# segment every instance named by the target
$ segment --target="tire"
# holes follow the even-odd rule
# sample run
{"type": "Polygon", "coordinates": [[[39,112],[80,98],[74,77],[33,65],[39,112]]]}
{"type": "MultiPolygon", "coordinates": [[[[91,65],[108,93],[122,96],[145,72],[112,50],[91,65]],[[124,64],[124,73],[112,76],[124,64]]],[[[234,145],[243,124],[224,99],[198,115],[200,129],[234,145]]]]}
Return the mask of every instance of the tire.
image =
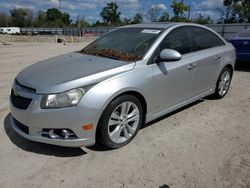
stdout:
{"type": "Polygon", "coordinates": [[[99,122],[98,127],[97,140],[103,145],[107,147],[112,149],[116,149],[126,145],[135,137],[139,130],[143,121],[143,109],[141,104],[139,100],[135,97],[131,95],[123,95],[113,100],[113,101],[107,106],[102,115],[99,122]]]}
{"type": "Polygon", "coordinates": [[[221,99],[225,97],[229,90],[231,82],[232,76],[232,71],[227,67],[225,67],[221,72],[217,81],[215,92],[212,96],[213,98],[217,99],[221,99]],[[230,76],[228,77],[230,78],[226,79],[226,75],[230,76]],[[221,88],[223,87],[224,89],[221,88]]]}

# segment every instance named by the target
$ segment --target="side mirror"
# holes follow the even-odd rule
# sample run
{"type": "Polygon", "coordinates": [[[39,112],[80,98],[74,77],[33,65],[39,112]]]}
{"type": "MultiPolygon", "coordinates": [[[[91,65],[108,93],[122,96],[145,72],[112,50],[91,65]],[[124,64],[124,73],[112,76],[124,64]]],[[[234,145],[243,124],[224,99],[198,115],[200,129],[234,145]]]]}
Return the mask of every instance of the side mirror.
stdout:
{"type": "Polygon", "coordinates": [[[178,51],[171,49],[165,49],[161,51],[159,57],[157,58],[157,62],[172,61],[176,61],[180,60],[182,56],[181,55],[178,51]]]}

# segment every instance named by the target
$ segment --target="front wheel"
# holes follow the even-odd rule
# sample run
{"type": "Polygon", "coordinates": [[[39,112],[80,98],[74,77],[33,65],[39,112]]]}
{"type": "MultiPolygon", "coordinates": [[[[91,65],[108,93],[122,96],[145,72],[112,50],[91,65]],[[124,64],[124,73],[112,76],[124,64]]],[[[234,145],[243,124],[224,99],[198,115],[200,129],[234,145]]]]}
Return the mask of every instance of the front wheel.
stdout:
{"type": "Polygon", "coordinates": [[[219,99],[224,98],[227,93],[230,87],[232,76],[232,71],[227,67],[225,67],[220,74],[220,75],[218,79],[215,92],[213,96],[214,98],[219,99]]]}
{"type": "Polygon", "coordinates": [[[107,107],[104,111],[99,122],[97,139],[105,146],[113,149],[122,147],[130,142],[136,135],[141,126],[143,118],[143,109],[141,104],[139,100],[135,97],[131,95],[123,95],[113,100],[107,107]]]}

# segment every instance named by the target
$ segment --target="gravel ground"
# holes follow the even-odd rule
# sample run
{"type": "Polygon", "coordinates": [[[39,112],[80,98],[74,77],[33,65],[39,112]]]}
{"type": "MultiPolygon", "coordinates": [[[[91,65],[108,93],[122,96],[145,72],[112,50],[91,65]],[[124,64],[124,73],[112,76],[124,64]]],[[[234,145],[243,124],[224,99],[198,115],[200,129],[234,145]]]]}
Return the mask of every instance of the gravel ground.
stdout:
{"type": "Polygon", "coordinates": [[[0,46],[0,120],[1,124],[0,131],[0,187],[100,187],[199,187],[229,187],[236,188],[241,187],[250,188],[250,67],[244,67],[235,72],[230,91],[223,100],[212,100],[208,99],[197,102],[149,124],[144,127],[130,144],[120,149],[109,151],[100,146],[72,149],[31,142],[20,137],[9,126],[8,94],[15,75],[23,68],[38,61],[54,56],[80,49],[87,43],[77,44],[66,44],[68,45],[45,43],[14,43],[8,46],[0,46]]]}

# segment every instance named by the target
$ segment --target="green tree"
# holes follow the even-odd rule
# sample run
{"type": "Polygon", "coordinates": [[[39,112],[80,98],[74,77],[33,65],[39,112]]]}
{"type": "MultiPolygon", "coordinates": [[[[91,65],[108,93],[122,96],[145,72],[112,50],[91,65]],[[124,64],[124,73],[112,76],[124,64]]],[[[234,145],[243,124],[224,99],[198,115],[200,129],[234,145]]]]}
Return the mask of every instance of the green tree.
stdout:
{"type": "Polygon", "coordinates": [[[94,27],[102,27],[106,26],[106,23],[98,21],[97,21],[91,25],[94,27]]]}
{"type": "Polygon", "coordinates": [[[33,26],[38,27],[42,27],[46,25],[47,13],[43,11],[39,10],[37,13],[37,14],[34,20],[33,26]]]}
{"type": "Polygon", "coordinates": [[[47,16],[47,21],[55,21],[62,18],[62,13],[60,12],[61,11],[55,8],[50,8],[52,9],[48,9],[47,12],[47,14],[46,18],[47,16]]]}
{"type": "Polygon", "coordinates": [[[9,25],[9,20],[10,22],[9,17],[6,13],[3,12],[0,12],[0,27],[8,27],[9,25]]]}
{"type": "Polygon", "coordinates": [[[119,9],[118,5],[114,2],[109,2],[111,3],[107,3],[107,4],[102,10],[100,14],[100,15],[102,18],[105,24],[108,25],[116,26],[120,24],[121,23],[120,16],[121,13],[117,10],[119,9]]]}
{"type": "Polygon", "coordinates": [[[203,25],[212,23],[213,21],[210,16],[206,16],[206,15],[199,14],[197,18],[192,21],[198,24],[203,24],[203,25]]]}
{"type": "Polygon", "coordinates": [[[80,18],[78,14],[77,22],[76,20],[75,26],[79,28],[85,27],[89,27],[90,25],[91,24],[87,21],[86,21],[84,17],[80,18]]]}
{"type": "Polygon", "coordinates": [[[238,22],[243,23],[250,22],[250,1],[248,0],[224,0],[224,5],[225,7],[229,7],[233,12],[231,17],[234,17],[238,22]]]}
{"type": "Polygon", "coordinates": [[[46,20],[44,25],[50,27],[66,27],[71,25],[70,15],[67,13],[63,13],[59,10],[55,8],[50,8],[52,9],[48,9],[46,13],[46,20]]]}
{"type": "Polygon", "coordinates": [[[159,18],[159,22],[168,22],[169,20],[169,14],[165,11],[161,17],[159,18]]]}
{"type": "Polygon", "coordinates": [[[124,18],[122,21],[122,25],[127,25],[132,24],[132,23],[131,19],[127,18],[124,18]]]}
{"type": "Polygon", "coordinates": [[[71,19],[70,21],[70,15],[67,13],[62,13],[61,19],[64,25],[66,26],[70,26],[72,21],[71,19]]]}
{"type": "Polygon", "coordinates": [[[142,14],[138,12],[138,13],[135,14],[131,23],[134,24],[139,24],[143,22],[143,15],[142,14]]]}
{"type": "Polygon", "coordinates": [[[184,15],[188,10],[189,12],[189,7],[185,5],[182,1],[178,2],[175,0],[172,3],[171,8],[172,8],[174,13],[174,17],[170,20],[178,22],[184,22],[188,21],[188,18],[184,17],[184,15]]]}
{"type": "Polygon", "coordinates": [[[10,11],[11,17],[10,16],[10,21],[12,26],[23,27],[31,26],[32,24],[33,18],[33,14],[31,10],[29,9],[17,8],[19,9],[14,9],[10,11]]]}

